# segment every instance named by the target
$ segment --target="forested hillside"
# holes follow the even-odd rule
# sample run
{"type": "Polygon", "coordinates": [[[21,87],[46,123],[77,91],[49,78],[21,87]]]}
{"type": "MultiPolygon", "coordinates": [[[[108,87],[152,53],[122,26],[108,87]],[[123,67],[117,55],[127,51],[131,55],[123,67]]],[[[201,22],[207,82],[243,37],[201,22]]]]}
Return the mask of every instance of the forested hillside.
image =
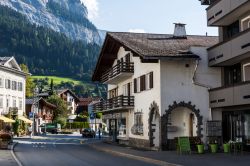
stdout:
{"type": "Polygon", "coordinates": [[[37,75],[47,75],[60,76],[74,78],[80,80],[90,80],[91,75],[94,67],[96,63],[97,58],[100,48],[97,44],[87,44],[82,41],[74,41],[69,38],[65,35],[54,31],[50,29],[33,25],[23,16],[17,12],[4,6],[0,6],[0,56],[13,56],[17,59],[18,63],[22,63],[27,64],[31,73],[37,75]]]}

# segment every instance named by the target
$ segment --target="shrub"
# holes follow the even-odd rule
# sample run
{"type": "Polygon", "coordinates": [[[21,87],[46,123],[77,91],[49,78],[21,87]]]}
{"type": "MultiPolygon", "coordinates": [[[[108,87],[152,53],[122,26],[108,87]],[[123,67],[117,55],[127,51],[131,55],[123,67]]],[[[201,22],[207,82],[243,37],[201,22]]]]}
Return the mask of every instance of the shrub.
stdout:
{"type": "Polygon", "coordinates": [[[6,133],[2,133],[1,135],[0,133],[0,139],[2,139],[2,141],[10,141],[12,138],[10,134],[6,133]]]}
{"type": "Polygon", "coordinates": [[[89,128],[89,123],[87,122],[75,122],[71,123],[67,123],[66,125],[66,129],[67,127],[69,130],[69,128],[73,129],[88,128],[89,128]]]}

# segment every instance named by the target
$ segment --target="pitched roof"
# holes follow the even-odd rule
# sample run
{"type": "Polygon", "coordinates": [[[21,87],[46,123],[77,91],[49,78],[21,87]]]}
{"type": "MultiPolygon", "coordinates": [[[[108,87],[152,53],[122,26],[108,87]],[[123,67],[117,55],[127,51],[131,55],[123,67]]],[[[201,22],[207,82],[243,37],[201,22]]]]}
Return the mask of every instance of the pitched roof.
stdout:
{"type": "Polygon", "coordinates": [[[3,65],[13,57],[0,57],[0,65],[3,65]]]}
{"type": "Polygon", "coordinates": [[[218,37],[210,36],[203,36],[187,35],[184,39],[184,37],[181,38],[175,37],[171,34],[160,34],[140,33],[118,32],[108,32],[105,39],[95,70],[92,79],[94,81],[100,81],[101,74],[111,68],[115,59],[117,58],[117,52],[121,46],[130,51],[135,55],[133,56],[139,56],[143,60],[147,60],[151,59],[156,60],[163,58],[165,59],[188,58],[192,58],[197,59],[200,57],[190,52],[190,47],[210,47],[218,42],[218,37]]]}
{"type": "Polygon", "coordinates": [[[204,36],[198,36],[188,35],[187,38],[177,38],[172,35],[168,34],[160,34],[138,33],[116,32],[111,32],[107,34],[109,35],[116,40],[128,47],[132,50],[138,54],[142,56],[153,56],[157,57],[162,56],[171,56],[176,57],[186,55],[191,55],[193,54],[189,52],[190,47],[193,46],[205,47],[209,47],[217,43],[218,41],[218,37],[204,36]]]}
{"type": "MultiPolygon", "coordinates": [[[[39,102],[41,102],[48,106],[53,107],[51,108],[55,108],[57,107],[53,104],[49,102],[42,98],[39,98],[39,102]]],[[[26,105],[31,105],[36,104],[34,103],[38,101],[36,100],[35,102],[35,99],[31,98],[27,98],[25,101],[26,105]]]]}
{"type": "Polygon", "coordinates": [[[69,92],[78,102],[79,100],[79,98],[75,95],[76,94],[71,91],[72,90],[67,89],[63,89],[61,90],[56,90],[56,92],[59,96],[60,95],[63,93],[69,92]]]}
{"type": "Polygon", "coordinates": [[[81,101],[78,103],[78,106],[87,106],[94,101],[99,101],[102,99],[99,97],[94,97],[96,98],[90,97],[86,98],[82,98],[78,99],[81,101]]]}

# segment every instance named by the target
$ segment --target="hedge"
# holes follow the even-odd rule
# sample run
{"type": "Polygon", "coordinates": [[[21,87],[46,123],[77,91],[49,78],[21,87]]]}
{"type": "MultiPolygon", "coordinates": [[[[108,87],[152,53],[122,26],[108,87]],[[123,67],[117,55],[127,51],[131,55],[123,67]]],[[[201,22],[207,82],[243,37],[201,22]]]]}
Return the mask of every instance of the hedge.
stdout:
{"type": "Polygon", "coordinates": [[[69,129],[69,128],[73,129],[88,128],[89,128],[89,123],[87,122],[75,122],[71,123],[67,122],[66,124],[66,128],[69,129]]]}

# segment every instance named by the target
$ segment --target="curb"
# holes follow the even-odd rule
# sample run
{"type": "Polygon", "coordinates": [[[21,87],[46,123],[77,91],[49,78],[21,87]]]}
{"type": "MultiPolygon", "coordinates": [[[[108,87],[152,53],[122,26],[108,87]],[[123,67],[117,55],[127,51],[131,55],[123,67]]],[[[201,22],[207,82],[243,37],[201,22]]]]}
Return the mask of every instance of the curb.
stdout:
{"type": "Polygon", "coordinates": [[[149,163],[154,164],[161,166],[182,166],[180,165],[171,163],[163,161],[150,158],[134,155],[120,152],[112,150],[108,150],[108,149],[101,148],[95,145],[88,145],[91,147],[99,151],[105,152],[108,153],[119,156],[128,158],[137,160],[149,163]]]}
{"type": "Polygon", "coordinates": [[[19,143],[16,142],[12,144],[14,145],[11,146],[11,153],[14,159],[18,165],[19,166],[24,166],[22,164],[17,158],[14,152],[14,150],[15,146],[19,143]]]}

